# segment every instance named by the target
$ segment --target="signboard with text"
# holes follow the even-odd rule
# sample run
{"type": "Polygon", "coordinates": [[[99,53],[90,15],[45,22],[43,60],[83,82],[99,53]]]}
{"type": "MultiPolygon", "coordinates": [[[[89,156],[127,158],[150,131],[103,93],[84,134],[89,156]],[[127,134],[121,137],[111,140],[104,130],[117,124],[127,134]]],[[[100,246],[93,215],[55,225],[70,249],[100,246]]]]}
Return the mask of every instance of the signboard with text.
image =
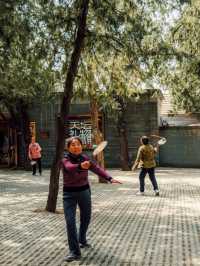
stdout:
{"type": "Polygon", "coordinates": [[[73,119],[68,121],[69,129],[69,135],[72,136],[76,136],[80,137],[83,143],[83,147],[87,149],[91,149],[93,144],[92,141],[92,128],[91,121],[88,119],[73,119]]]}

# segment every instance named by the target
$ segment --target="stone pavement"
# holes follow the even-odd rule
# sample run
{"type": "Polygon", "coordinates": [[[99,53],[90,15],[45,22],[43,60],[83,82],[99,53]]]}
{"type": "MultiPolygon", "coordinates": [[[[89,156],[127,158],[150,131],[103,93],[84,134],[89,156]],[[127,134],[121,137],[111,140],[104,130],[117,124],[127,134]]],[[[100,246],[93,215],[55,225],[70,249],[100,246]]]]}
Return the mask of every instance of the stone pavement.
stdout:
{"type": "MultiPolygon", "coordinates": [[[[41,265],[54,266],[79,265],[102,266],[106,265],[113,266],[144,266],[148,265],[155,266],[191,266],[200,265],[200,169],[183,169],[161,168],[157,170],[157,177],[161,192],[161,197],[155,197],[148,179],[146,177],[146,196],[136,196],[138,185],[138,173],[128,172],[123,172],[116,170],[109,171],[113,177],[123,180],[123,185],[98,184],[96,176],[90,175],[93,203],[93,214],[88,236],[93,247],[82,252],[82,259],[78,262],[67,263],[63,262],[63,258],[68,252],[66,243],[65,224],[63,214],[53,214],[45,212],[33,213],[36,208],[44,208],[47,200],[49,171],[44,171],[43,177],[37,176],[33,177],[30,172],[6,170],[0,170],[0,266],[37,266],[41,265]]],[[[62,188],[61,183],[58,203],[58,207],[62,209],[62,188]]]]}

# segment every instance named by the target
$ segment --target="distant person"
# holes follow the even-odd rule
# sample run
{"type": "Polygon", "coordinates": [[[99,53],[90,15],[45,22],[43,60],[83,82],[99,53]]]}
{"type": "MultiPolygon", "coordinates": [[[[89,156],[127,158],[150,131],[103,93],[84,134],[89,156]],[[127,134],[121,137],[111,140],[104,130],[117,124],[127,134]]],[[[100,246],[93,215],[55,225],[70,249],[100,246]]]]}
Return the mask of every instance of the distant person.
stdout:
{"type": "Polygon", "coordinates": [[[62,161],[63,179],[63,199],[64,211],[66,223],[68,240],[69,250],[69,255],[65,257],[65,261],[70,262],[70,261],[79,260],[81,257],[81,252],[80,248],[88,248],[91,246],[87,241],[86,235],[88,227],[90,222],[91,216],[91,193],[88,178],[88,170],[90,170],[99,176],[104,178],[111,183],[121,183],[114,179],[103,169],[99,166],[95,162],[90,160],[88,156],[82,153],[82,140],[78,137],[72,137],[67,140],[66,147],[68,152],[65,156],[62,161]],[[78,205],[80,212],[80,227],[79,234],[77,234],[76,221],[76,211],[78,205]]]}
{"type": "Polygon", "coordinates": [[[149,144],[149,138],[146,136],[142,136],[140,140],[141,144],[142,144],[139,148],[138,150],[137,157],[132,167],[133,172],[137,167],[141,168],[139,175],[140,189],[140,191],[136,194],[143,195],[144,195],[145,187],[145,177],[148,172],[148,174],[150,179],[155,193],[155,196],[159,196],[159,191],[158,186],[155,175],[155,169],[156,165],[155,156],[158,150],[158,147],[153,147],[153,146],[149,144]]]}
{"type": "Polygon", "coordinates": [[[42,174],[41,157],[41,152],[42,150],[39,144],[35,141],[35,137],[32,137],[31,142],[29,145],[28,154],[29,159],[31,160],[32,170],[32,175],[36,175],[36,169],[38,163],[39,172],[40,176],[42,174]]]}

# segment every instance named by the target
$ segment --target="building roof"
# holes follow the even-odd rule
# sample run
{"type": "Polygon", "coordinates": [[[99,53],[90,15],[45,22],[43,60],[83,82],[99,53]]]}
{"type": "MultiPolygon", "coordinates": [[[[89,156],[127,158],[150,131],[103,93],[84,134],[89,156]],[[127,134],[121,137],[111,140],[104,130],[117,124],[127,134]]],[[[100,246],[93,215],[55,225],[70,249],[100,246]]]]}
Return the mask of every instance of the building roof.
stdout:
{"type": "Polygon", "coordinates": [[[169,90],[165,90],[164,92],[163,90],[163,99],[161,99],[160,106],[159,114],[160,118],[160,126],[199,126],[200,124],[200,116],[199,114],[187,113],[183,110],[174,111],[173,107],[172,98],[170,94],[169,90]]]}

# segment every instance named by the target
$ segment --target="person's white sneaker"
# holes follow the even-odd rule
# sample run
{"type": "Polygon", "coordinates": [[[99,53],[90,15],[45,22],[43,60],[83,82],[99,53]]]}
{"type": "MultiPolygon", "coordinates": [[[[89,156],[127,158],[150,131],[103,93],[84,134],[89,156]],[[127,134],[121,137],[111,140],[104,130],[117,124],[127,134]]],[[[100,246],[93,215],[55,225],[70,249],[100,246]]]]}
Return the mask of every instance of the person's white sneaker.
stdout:
{"type": "Polygon", "coordinates": [[[159,190],[155,190],[155,196],[159,196],[159,190]]]}
{"type": "Polygon", "coordinates": [[[136,195],[143,196],[146,194],[143,192],[138,191],[136,194],[136,195]]]}

